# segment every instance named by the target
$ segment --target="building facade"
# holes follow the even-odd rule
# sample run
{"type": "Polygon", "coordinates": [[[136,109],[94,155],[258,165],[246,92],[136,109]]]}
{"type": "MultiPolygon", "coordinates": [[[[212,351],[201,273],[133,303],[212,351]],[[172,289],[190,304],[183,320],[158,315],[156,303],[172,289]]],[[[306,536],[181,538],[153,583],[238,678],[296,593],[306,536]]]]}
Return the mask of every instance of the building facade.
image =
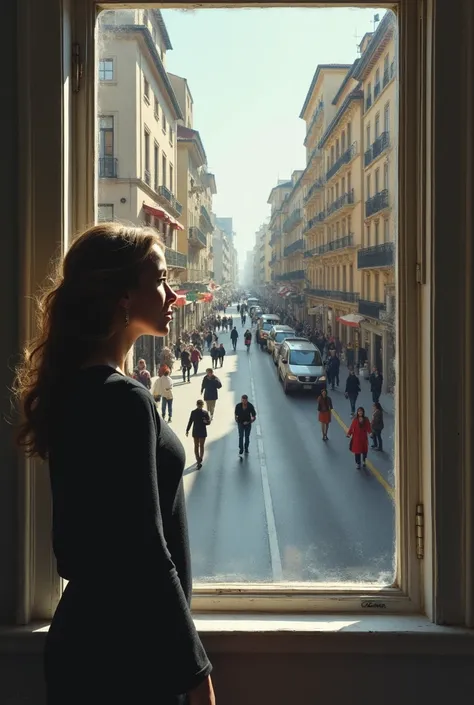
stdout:
{"type": "Polygon", "coordinates": [[[276,278],[277,283],[289,287],[289,295],[285,297],[286,308],[298,320],[303,320],[305,315],[304,304],[304,293],[305,281],[304,258],[305,243],[303,238],[304,220],[304,211],[303,207],[304,187],[302,181],[303,171],[294,171],[291,178],[291,189],[288,193],[282,205],[282,219],[280,245],[280,252],[282,256],[280,271],[276,278]]]}
{"type": "Polygon", "coordinates": [[[271,288],[274,295],[274,301],[280,303],[277,297],[278,288],[281,288],[280,277],[283,273],[283,254],[284,244],[282,236],[283,232],[283,223],[285,219],[284,211],[287,199],[293,187],[291,180],[280,180],[278,184],[272,188],[267,201],[271,208],[269,226],[269,243],[271,250],[269,265],[270,273],[271,288]]]}

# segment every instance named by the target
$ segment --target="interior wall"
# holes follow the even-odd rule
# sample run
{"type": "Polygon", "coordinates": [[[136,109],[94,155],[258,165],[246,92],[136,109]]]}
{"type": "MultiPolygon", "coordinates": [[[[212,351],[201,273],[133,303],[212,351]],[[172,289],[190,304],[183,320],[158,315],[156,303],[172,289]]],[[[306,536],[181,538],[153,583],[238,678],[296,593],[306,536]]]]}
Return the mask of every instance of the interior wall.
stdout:
{"type": "MultiPolygon", "coordinates": [[[[460,705],[471,703],[474,690],[474,660],[467,657],[451,656],[377,656],[286,654],[249,654],[210,654],[213,665],[217,705],[380,705],[414,705],[451,702],[460,705]]],[[[40,655],[4,656],[0,659],[0,705],[45,705],[45,700],[40,655]]]]}

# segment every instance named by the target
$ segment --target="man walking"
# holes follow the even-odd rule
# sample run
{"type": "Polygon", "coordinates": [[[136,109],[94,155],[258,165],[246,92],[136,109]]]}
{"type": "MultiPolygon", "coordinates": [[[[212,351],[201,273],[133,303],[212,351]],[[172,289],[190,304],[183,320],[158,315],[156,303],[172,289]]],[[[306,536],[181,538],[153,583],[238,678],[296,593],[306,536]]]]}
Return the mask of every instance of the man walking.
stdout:
{"type": "Polygon", "coordinates": [[[208,368],[206,371],[206,375],[202,378],[201,394],[204,394],[204,400],[211,419],[213,419],[216,402],[218,398],[218,391],[222,386],[222,384],[217,376],[215,376],[212,368],[208,368]]]}
{"type": "Polygon", "coordinates": [[[245,454],[249,454],[249,442],[251,430],[251,425],[256,419],[256,411],[253,405],[248,400],[248,395],[242,395],[240,403],[235,406],[235,419],[238,425],[239,443],[239,455],[242,455],[245,450],[245,454]]]}
{"type": "Polygon", "coordinates": [[[207,437],[207,427],[210,423],[211,420],[208,411],[203,409],[204,402],[199,399],[196,403],[196,408],[191,412],[188,424],[186,430],[186,435],[187,437],[192,426],[193,428],[192,434],[194,442],[194,450],[197,463],[197,467],[199,470],[202,466],[205,442],[207,437]]]}
{"type": "Polygon", "coordinates": [[[195,346],[194,345],[191,349],[191,362],[194,369],[194,375],[196,375],[198,371],[199,363],[202,359],[202,357],[199,349],[195,346]]]}
{"type": "Polygon", "coordinates": [[[231,339],[234,352],[236,350],[237,342],[239,335],[237,330],[236,327],[233,327],[230,334],[231,339]]]}

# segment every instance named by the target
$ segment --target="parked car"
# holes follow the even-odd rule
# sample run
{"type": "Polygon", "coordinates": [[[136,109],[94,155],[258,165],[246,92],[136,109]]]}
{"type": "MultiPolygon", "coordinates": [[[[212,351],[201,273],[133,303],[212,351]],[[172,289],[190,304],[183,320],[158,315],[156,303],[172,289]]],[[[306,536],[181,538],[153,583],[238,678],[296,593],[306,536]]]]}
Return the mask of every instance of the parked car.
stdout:
{"type": "Polygon", "coordinates": [[[275,365],[277,364],[278,354],[281,343],[287,338],[296,336],[295,330],[286,325],[274,325],[270,331],[267,340],[267,350],[272,356],[275,365]]]}
{"type": "Polygon", "coordinates": [[[266,347],[267,343],[267,339],[269,334],[272,327],[280,323],[280,317],[276,314],[263,314],[259,319],[257,325],[256,337],[256,341],[260,346],[262,350],[266,347]]]}
{"type": "Polygon", "coordinates": [[[280,346],[278,362],[278,375],[282,382],[285,395],[291,391],[302,390],[316,392],[318,396],[326,385],[326,375],[319,349],[310,341],[302,339],[291,339],[287,338],[280,346]]]}

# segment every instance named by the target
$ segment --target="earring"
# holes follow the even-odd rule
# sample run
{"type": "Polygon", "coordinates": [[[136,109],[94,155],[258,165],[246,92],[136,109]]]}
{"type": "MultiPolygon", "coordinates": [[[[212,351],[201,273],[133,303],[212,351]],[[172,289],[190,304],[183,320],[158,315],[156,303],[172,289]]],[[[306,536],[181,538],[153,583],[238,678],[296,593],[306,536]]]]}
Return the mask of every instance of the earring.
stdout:
{"type": "Polygon", "coordinates": [[[125,320],[125,327],[128,327],[130,321],[129,318],[129,311],[127,307],[125,310],[124,316],[125,320]]]}

